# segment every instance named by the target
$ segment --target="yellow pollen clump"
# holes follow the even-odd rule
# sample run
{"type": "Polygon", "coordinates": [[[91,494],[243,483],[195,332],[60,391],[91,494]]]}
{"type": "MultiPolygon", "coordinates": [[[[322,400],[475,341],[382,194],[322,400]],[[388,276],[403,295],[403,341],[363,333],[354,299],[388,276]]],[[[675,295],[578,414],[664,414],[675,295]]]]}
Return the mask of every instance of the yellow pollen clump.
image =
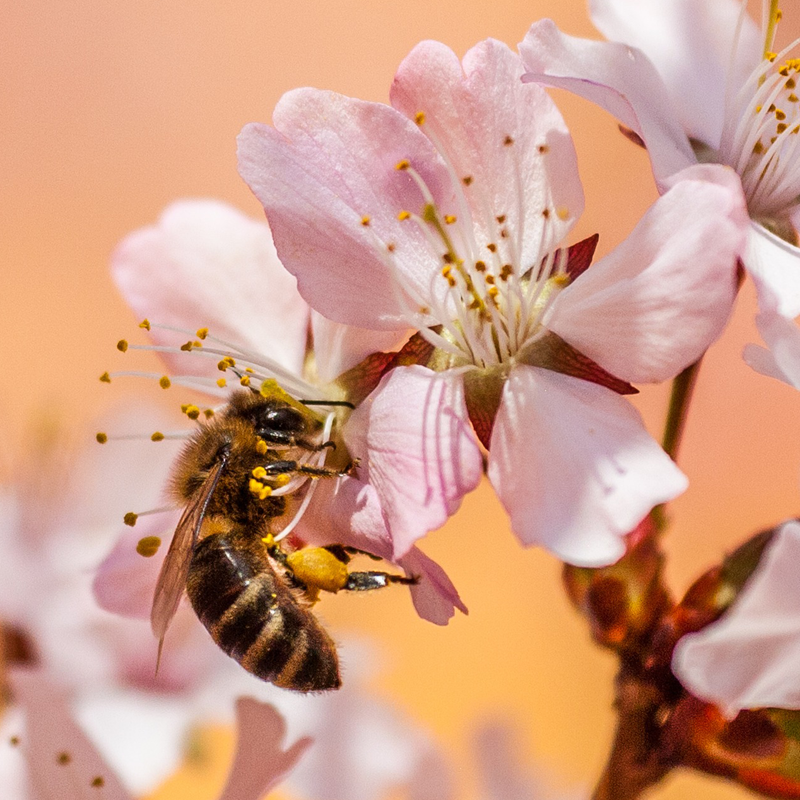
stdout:
{"type": "Polygon", "coordinates": [[[272,492],[272,487],[267,486],[255,479],[250,479],[248,486],[250,492],[260,500],[266,499],[272,492]]]}
{"type": "Polygon", "coordinates": [[[193,346],[193,341],[189,341],[180,346],[180,349],[187,352],[192,350],[193,346]]]}
{"type": "Polygon", "coordinates": [[[159,380],[159,384],[162,389],[167,389],[171,387],[171,382],[168,376],[164,375],[159,380]]]}
{"type": "Polygon", "coordinates": [[[247,367],[245,368],[245,372],[251,374],[251,376],[255,372],[253,368],[247,367]]]}
{"type": "Polygon", "coordinates": [[[196,331],[196,335],[199,339],[204,340],[208,335],[209,331],[207,327],[202,327],[196,331]]]}
{"type": "Polygon", "coordinates": [[[251,380],[249,375],[243,375],[240,379],[240,381],[239,381],[241,385],[246,387],[250,386],[250,384],[251,380]]]}
{"type": "Polygon", "coordinates": [[[149,331],[151,329],[151,325],[148,319],[145,318],[139,325],[140,328],[144,329],[149,331]]]}
{"type": "Polygon", "coordinates": [[[116,348],[121,352],[126,352],[128,348],[128,343],[126,339],[122,339],[117,342],[116,348]]]}
{"type": "Polygon", "coordinates": [[[365,226],[369,226],[370,222],[371,219],[369,215],[363,215],[361,219],[361,225],[367,227],[365,226]]]}
{"type": "Polygon", "coordinates": [[[227,382],[225,378],[219,378],[216,382],[216,383],[220,388],[224,388],[227,384],[227,382]]]}
{"type": "Polygon", "coordinates": [[[556,209],[556,213],[558,217],[561,221],[566,221],[569,217],[569,212],[567,208],[562,206],[556,209]]]}
{"type": "Polygon", "coordinates": [[[289,483],[291,479],[290,475],[286,473],[282,473],[275,477],[274,482],[280,487],[284,486],[289,483]]]}
{"type": "Polygon", "coordinates": [[[98,379],[102,382],[109,383],[112,381],[108,372],[104,372],[98,379]]]}
{"type": "Polygon", "coordinates": [[[259,439],[256,446],[256,451],[261,455],[265,455],[268,449],[267,443],[263,439],[259,439]]]}
{"type": "Polygon", "coordinates": [[[258,466],[252,470],[251,474],[253,478],[255,478],[259,480],[263,479],[267,477],[267,473],[266,469],[262,466],[258,466]]]}
{"type": "Polygon", "coordinates": [[[782,121],[786,119],[786,113],[781,109],[776,109],[775,114],[775,118],[780,121],[782,121]]]}
{"type": "Polygon", "coordinates": [[[426,117],[424,112],[420,111],[415,114],[415,121],[417,125],[423,125],[425,121],[426,117]]]}
{"type": "Polygon", "coordinates": [[[395,169],[399,171],[404,171],[410,169],[410,163],[407,159],[403,159],[396,164],[395,169]]]}
{"type": "Polygon", "coordinates": [[[408,220],[411,216],[410,212],[403,210],[398,213],[397,218],[399,221],[403,221],[408,220]]]}
{"type": "Polygon", "coordinates": [[[215,412],[213,408],[208,408],[203,411],[204,416],[208,419],[209,419],[214,416],[215,412]]]}
{"type": "Polygon", "coordinates": [[[470,186],[473,180],[473,176],[466,176],[462,178],[462,183],[466,186],[470,186]]]}
{"type": "Polygon", "coordinates": [[[446,224],[452,224],[456,222],[458,218],[454,215],[445,215],[444,220],[446,224]]]}
{"type": "Polygon", "coordinates": [[[156,536],[146,536],[139,540],[136,547],[136,552],[147,559],[155,555],[160,547],[161,543],[160,537],[156,536]]]}
{"type": "Polygon", "coordinates": [[[108,438],[107,434],[102,432],[98,432],[96,435],[96,441],[101,444],[105,444],[108,440],[108,438]]]}
{"type": "Polygon", "coordinates": [[[150,440],[156,442],[161,441],[165,438],[164,434],[158,431],[156,431],[151,435],[150,440]]]}
{"type": "Polygon", "coordinates": [[[767,51],[765,54],[765,59],[769,61],[770,62],[774,62],[777,56],[777,53],[771,51],[767,51]]]}
{"type": "Polygon", "coordinates": [[[128,512],[123,516],[123,521],[125,525],[130,527],[134,527],[138,519],[138,515],[133,512],[128,512]]]}

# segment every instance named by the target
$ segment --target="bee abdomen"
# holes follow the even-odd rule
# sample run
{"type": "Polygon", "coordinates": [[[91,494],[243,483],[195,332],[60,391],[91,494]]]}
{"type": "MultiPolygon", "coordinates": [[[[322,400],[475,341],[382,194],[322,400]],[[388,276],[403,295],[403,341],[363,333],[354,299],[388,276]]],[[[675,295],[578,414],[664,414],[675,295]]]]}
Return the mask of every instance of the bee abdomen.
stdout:
{"type": "Polygon", "coordinates": [[[311,613],[299,605],[283,578],[276,574],[260,541],[240,535],[222,533],[207,536],[196,545],[186,582],[187,592],[196,613],[220,648],[256,676],[282,687],[302,691],[315,691],[338,688],[340,682],[335,645],[311,613]]]}

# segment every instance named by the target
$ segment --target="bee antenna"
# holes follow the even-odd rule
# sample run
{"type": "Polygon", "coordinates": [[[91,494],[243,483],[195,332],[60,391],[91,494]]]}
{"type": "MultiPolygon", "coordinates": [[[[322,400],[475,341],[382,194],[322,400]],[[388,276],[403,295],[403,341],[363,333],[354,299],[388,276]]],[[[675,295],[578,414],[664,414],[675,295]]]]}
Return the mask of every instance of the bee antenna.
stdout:
{"type": "Polygon", "coordinates": [[[301,399],[297,401],[306,406],[322,406],[345,407],[354,410],[356,406],[352,403],[344,400],[319,400],[301,399]]]}

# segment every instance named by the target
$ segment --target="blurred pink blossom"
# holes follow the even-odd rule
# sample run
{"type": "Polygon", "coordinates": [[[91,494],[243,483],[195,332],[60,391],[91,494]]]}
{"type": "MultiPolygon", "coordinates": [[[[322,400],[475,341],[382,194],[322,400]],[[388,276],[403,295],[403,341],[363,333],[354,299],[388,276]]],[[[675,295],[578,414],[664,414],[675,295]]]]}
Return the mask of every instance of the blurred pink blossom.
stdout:
{"type": "Polygon", "coordinates": [[[435,350],[427,365],[396,366],[354,413],[348,435],[352,451],[365,458],[364,474],[376,490],[397,557],[454,513],[480,476],[483,443],[489,450],[488,476],[510,515],[514,531],[523,544],[541,544],[568,562],[589,566],[611,563],[623,553],[623,537],[655,506],[683,492],[687,480],[647,434],[636,411],[618,395],[632,381],[665,381],[697,359],[725,326],[734,295],[734,266],[744,243],[747,218],[738,183],[721,168],[699,167],[680,173],[624,244],[586,271],[591,251],[579,266],[572,250],[558,249],[584,208],[572,141],[558,112],[541,87],[521,83],[522,63],[506,46],[489,39],[468,51],[462,65],[448,47],[424,41],[401,64],[391,90],[392,107],[304,88],[284,95],[273,113],[273,126],[249,124],[238,138],[240,171],[266,209],[280,258],[313,308],[340,323],[400,334],[412,328],[435,350]]]}

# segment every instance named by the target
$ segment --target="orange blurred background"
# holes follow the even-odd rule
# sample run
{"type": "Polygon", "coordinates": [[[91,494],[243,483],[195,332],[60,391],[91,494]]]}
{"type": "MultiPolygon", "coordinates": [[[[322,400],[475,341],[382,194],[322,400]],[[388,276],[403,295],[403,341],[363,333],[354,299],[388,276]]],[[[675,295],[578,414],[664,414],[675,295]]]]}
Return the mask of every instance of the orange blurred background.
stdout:
{"type": "MultiPolygon", "coordinates": [[[[464,0],[457,4],[428,0],[358,2],[354,0],[241,1],[230,5],[209,1],[146,0],[125,4],[86,0],[57,3],[32,0],[6,5],[0,40],[0,61],[4,140],[0,153],[2,365],[0,453],[8,462],[26,447],[24,431],[37,413],[55,413],[90,443],[93,418],[129,393],[175,403],[156,387],[118,381],[111,388],[96,381],[101,372],[116,365],[115,342],[136,332],[136,321],[114,289],[106,270],[111,249],[126,232],[154,221],[164,206],[177,197],[219,197],[258,217],[261,208],[236,173],[235,136],[248,120],[269,121],[272,107],[285,90],[307,84],[385,102],[395,67],[417,41],[438,38],[460,53],[489,35],[515,46],[533,20],[549,15],[569,33],[595,37],[582,0],[464,0]]],[[[403,591],[327,599],[321,612],[340,639],[364,634],[379,641],[385,669],[376,685],[431,732],[451,753],[459,773],[460,796],[474,797],[475,777],[468,732],[484,716],[506,715],[520,732],[523,756],[564,787],[589,787],[600,771],[611,739],[613,659],[590,644],[586,629],[562,596],[559,564],[543,552],[519,550],[497,501],[485,486],[466,500],[458,516],[422,544],[426,552],[445,566],[471,611],[442,630],[417,619],[403,591]]],[[[755,341],[753,292],[745,286],[731,328],[703,365],[680,462],[693,483],[673,508],[674,526],[668,540],[670,582],[677,591],[746,535],[799,512],[800,394],[750,371],[739,358],[744,342],[755,341]]],[[[646,155],[618,134],[614,120],[586,103],[559,92],[556,97],[576,140],[588,205],[574,238],[599,231],[601,256],[622,239],[655,197],[646,155]]],[[[204,768],[188,769],[153,798],[214,798],[224,775],[230,740],[216,736],[217,758],[204,768]]],[[[663,800],[699,796],[712,800],[746,796],[744,791],[716,780],[681,773],[651,794],[663,800]]],[[[666,387],[645,390],[635,401],[658,437],[668,396],[666,387]]],[[[780,38],[787,40],[800,31],[800,9],[788,2],[780,38]]]]}

